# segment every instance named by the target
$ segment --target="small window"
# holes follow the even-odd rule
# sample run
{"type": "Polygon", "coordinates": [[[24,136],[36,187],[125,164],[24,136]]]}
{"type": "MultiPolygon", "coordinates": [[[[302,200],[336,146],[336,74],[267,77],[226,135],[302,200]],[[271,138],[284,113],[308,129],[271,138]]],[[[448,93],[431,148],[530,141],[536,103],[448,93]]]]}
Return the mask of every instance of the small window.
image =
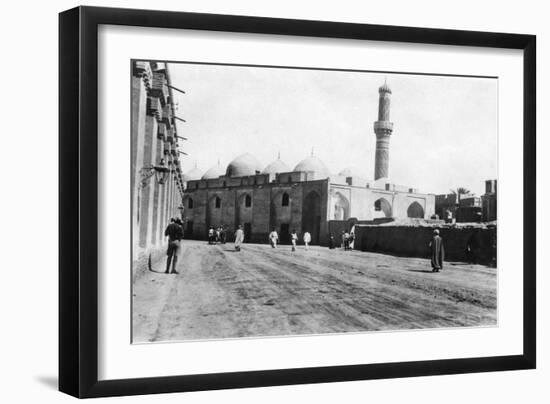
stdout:
{"type": "Polygon", "coordinates": [[[250,195],[246,195],[245,200],[245,207],[251,207],[252,201],[251,197],[250,195]]]}
{"type": "Polygon", "coordinates": [[[189,198],[188,203],[188,207],[189,209],[193,209],[194,203],[192,198],[189,198]]]}
{"type": "Polygon", "coordinates": [[[282,206],[289,206],[289,195],[285,192],[282,197],[282,206]]]}
{"type": "Polygon", "coordinates": [[[221,206],[221,199],[220,197],[216,197],[215,202],[215,208],[220,208],[221,206]]]}

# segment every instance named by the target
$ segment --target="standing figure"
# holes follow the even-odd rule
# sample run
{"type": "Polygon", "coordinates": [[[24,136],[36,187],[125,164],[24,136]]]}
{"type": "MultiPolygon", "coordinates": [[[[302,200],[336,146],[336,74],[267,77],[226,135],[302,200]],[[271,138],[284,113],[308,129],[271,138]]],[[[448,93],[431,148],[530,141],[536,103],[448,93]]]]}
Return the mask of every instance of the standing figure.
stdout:
{"type": "Polygon", "coordinates": [[[215,239],[215,233],[213,227],[210,227],[208,231],[208,244],[213,244],[215,239]]]}
{"type": "Polygon", "coordinates": [[[435,229],[433,233],[434,235],[429,245],[431,252],[431,263],[433,272],[439,272],[443,267],[444,256],[444,252],[443,239],[439,235],[439,230],[435,229]]]}
{"type": "Polygon", "coordinates": [[[235,249],[236,251],[240,251],[241,249],[241,245],[244,241],[244,235],[243,226],[241,225],[239,225],[235,233],[235,249]]]}
{"type": "Polygon", "coordinates": [[[329,249],[333,249],[335,248],[334,241],[335,243],[334,238],[334,237],[331,233],[329,236],[329,249]]]}
{"type": "Polygon", "coordinates": [[[296,245],[298,238],[298,234],[297,236],[296,230],[293,230],[291,234],[292,251],[296,251],[296,245]]]}
{"type": "Polygon", "coordinates": [[[341,235],[341,248],[344,248],[345,246],[345,232],[346,231],[342,230],[341,235]]]}
{"type": "Polygon", "coordinates": [[[269,240],[272,248],[276,248],[278,240],[278,234],[275,229],[274,227],[272,231],[269,235],[269,240]]]}
{"type": "Polygon", "coordinates": [[[350,234],[346,231],[343,236],[344,248],[344,250],[349,250],[349,244],[350,234]]]}
{"type": "Polygon", "coordinates": [[[307,230],[303,235],[303,240],[305,245],[305,249],[308,250],[309,244],[311,241],[311,235],[307,230]]]}
{"type": "Polygon", "coordinates": [[[226,229],[224,225],[222,225],[220,231],[220,242],[223,244],[227,243],[226,242],[226,229]]]}
{"type": "Polygon", "coordinates": [[[178,255],[180,248],[180,243],[183,238],[183,228],[176,221],[176,219],[172,218],[170,223],[167,227],[164,234],[168,237],[168,241],[167,258],[165,274],[170,272],[170,266],[172,263],[172,273],[177,274],[176,266],[178,255]]]}

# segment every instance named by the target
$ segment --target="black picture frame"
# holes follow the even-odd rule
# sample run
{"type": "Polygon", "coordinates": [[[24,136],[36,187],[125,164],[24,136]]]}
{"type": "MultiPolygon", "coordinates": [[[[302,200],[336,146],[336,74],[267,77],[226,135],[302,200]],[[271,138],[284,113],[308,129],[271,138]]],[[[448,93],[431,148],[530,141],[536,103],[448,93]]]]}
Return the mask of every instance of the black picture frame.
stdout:
{"type": "Polygon", "coordinates": [[[81,398],[299,384],[510,370],[536,368],[536,113],[536,37],[532,35],[463,31],[286,19],[109,8],[79,7],[60,13],[59,19],[59,235],[59,391],[81,398]],[[98,105],[98,28],[100,24],[250,33],[448,45],[519,49],[523,51],[524,70],[523,83],[523,180],[523,224],[523,355],[505,356],[289,369],[98,381],[98,105]]]}

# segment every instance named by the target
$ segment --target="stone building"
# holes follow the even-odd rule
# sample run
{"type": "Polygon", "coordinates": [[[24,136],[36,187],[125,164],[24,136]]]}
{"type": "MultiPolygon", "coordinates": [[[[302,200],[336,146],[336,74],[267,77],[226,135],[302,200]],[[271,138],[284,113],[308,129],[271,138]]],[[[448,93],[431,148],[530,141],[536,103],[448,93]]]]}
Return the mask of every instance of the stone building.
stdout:
{"type": "Polygon", "coordinates": [[[329,234],[329,222],[334,221],[345,221],[351,218],[362,220],[373,220],[379,218],[429,218],[435,213],[435,195],[420,193],[414,188],[395,185],[388,180],[389,168],[389,141],[393,131],[393,124],[389,121],[391,89],[385,84],[379,88],[379,109],[378,120],[374,124],[374,131],[377,138],[375,160],[375,180],[370,181],[358,175],[354,169],[347,168],[336,174],[332,174],[321,160],[312,154],[301,161],[292,169],[279,158],[264,167],[253,155],[245,153],[231,161],[227,167],[214,166],[203,174],[195,168],[182,176],[187,186],[184,193],[184,217],[186,237],[204,239],[209,228],[224,225],[231,235],[239,224],[243,224],[246,242],[267,242],[269,231],[277,229],[283,243],[287,241],[291,231],[296,230],[300,235],[307,230],[312,234],[312,244],[326,244],[329,234]]]}
{"type": "Polygon", "coordinates": [[[166,64],[143,61],[134,61],[132,65],[131,144],[132,241],[135,259],[142,253],[164,245],[164,230],[171,218],[181,214],[184,181],[181,172],[179,140],[175,123],[176,118],[173,100],[173,92],[175,88],[170,85],[170,77],[166,64]]]}
{"type": "Polygon", "coordinates": [[[481,196],[482,201],[482,205],[483,221],[493,221],[497,220],[497,180],[486,180],[486,189],[485,194],[481,196]]]}

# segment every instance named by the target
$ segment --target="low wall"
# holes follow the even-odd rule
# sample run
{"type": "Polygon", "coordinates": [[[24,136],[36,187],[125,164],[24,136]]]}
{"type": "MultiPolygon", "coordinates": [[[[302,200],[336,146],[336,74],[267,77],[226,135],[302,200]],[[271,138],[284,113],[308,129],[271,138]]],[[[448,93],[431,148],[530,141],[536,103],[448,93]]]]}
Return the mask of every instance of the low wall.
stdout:
{"type": "MultiPolygon", "coordinates": [[[[428,245],[433,236],[434,226],[391,226],[355,225],[355,241],[354,248],[363,251],[379,252],[412,257],[429,257],[429,250],[428,245]]],[[[445,252],[445,260],[471,262],[496,266],[496,226],[472,225],[470,226],[437,226],[443,239],[445,252]]]]}

